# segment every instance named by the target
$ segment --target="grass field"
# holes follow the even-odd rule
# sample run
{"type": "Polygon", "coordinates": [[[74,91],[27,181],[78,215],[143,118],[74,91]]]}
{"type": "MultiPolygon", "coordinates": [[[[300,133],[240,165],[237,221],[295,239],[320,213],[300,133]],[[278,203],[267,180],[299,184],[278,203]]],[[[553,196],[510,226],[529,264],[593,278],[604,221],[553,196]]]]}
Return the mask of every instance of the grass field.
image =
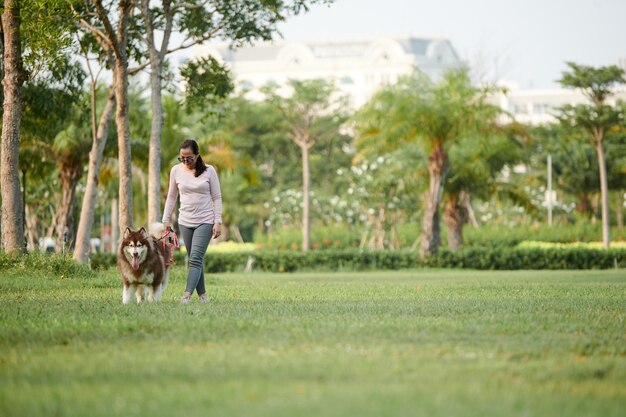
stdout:
{"type": "Polygon", "coordinates": [[[0,272],[0,416],[292,416],[568,416],[625,416],[626,410],[626,271],[543,271],[489,272],[465,271],[413,271],[370,273],[225,274],[211,276],[208,287],[212,303],[203,306],[195,299],[188,307],[178,304],[184,285],[184,269],[177,268],[162,303],[122,306],[119,278],[113,270],[90,277],[76,278],[35,271],[11,270],[0,272]]]}

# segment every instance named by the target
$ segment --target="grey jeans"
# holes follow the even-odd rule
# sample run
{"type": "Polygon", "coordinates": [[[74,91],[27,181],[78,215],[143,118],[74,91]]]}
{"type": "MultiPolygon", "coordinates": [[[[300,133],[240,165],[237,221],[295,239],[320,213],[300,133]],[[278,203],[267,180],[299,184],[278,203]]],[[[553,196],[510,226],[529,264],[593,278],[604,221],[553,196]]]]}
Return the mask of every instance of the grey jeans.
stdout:
{"type": "Polygon", "coordinates": [[[189,267],[186,288],[186,292],[193,293],[194,288],[200,296],[206,293],[203,266],[203,259],[212,236],[213,224],[202,224],[196,227],[189,227],[179,224],[179,226],[187,252],[189,260],[189,267]]]}

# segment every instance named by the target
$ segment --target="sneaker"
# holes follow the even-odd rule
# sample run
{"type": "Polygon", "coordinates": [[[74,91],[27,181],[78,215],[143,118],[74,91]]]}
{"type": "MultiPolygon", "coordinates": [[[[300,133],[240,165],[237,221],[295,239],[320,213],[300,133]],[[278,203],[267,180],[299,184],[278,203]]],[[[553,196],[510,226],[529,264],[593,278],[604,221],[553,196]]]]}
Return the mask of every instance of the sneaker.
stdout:
{"type": "Polygon", "coordinates": [[[207,294],[203,294],[199,296],[199,301],[202,303],[208,303],[209,301],[209,300],[206,295],[207,294]]]}
{"type": "Polygon", "coordinates": [[[186,305],[189,304],[190,298],[191,298],[190,295],[184,295],[181,300],[182,304],[186,305]]]}

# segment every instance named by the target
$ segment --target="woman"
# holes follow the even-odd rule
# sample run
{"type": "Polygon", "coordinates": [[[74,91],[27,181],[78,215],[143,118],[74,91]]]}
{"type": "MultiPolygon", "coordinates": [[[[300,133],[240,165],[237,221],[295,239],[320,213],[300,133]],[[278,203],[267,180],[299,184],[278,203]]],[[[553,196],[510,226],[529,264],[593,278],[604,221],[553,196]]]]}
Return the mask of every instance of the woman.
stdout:
{"type": "Polygon", "coordinates": [[[178,220],[179,228],[188,252],[189,262],[189,268],[186,287],[182,300],[182,304],[188,304],[195,289],[201,302],[207,302],[203,265],[203,259],[211,237],[216,238],[221,234],[222,212],[222,205],[220,184],[215,168],[209,165],[205,165],[199,153],[198,143],[192,139],[186,139],[180,144],[178,161],[182,162],[172,167],[170,174],[169,188],[162,221],[166,228],[170,227],[170,218],[178,196],[180,195],[180,204],[178,220]]]}

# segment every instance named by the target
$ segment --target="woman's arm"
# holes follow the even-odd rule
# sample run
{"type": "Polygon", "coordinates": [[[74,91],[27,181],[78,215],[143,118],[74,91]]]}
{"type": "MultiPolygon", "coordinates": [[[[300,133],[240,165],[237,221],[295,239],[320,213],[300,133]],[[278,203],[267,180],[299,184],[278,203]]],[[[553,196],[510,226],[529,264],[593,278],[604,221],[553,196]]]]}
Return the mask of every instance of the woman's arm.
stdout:
{"type": "Polygon", "coordinates": [[[213,203],[214,217],[214,224],[222,224],[222,202],[221,189],[217,173],[215,169],[210,165],[209,179],[210,187],[211,199],[213,203]]]}
{"type": "Polygon", "coordinates": [[[218,176],[216,171],[213,166],[209,166],[209,178],[211,197],[213,205],[214,216],[213,238],[219,237],[221,233],[222,215],[222,204],[221,189],[218,176]]]}

